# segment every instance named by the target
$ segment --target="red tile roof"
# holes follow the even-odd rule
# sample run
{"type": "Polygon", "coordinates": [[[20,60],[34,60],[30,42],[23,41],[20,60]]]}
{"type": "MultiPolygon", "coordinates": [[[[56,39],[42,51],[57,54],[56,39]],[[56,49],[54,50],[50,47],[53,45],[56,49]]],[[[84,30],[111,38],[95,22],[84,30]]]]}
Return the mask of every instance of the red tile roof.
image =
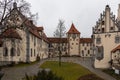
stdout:
{"type": "MultiPolygon", "coordinates": [[[[50,38],[49,36],[48,41],[49,39],[49,43],[59,43],[60,42],[60,38],[50,38]]],[[[68,42],[67,38],[61,38],[61,42],[63,43],[67,43],[68,42]]]]}
{"type": "Polygon", "coordinates": [[[92,38],[80,38],[80,43],[92,43],[92,38]]]}
{"type": "Polygon", "coordinates": [[[39,33],[36,29],[30,29],[29,32],[38,38],[41,39],[41,37],[39,33]]]}
{"type": "Polygon", "coordinates": [[[22,39],[18,33],[16,33],[18,32],[14,30],[16,29],[10,28],[8,29],[6,29],[1,35],[2,38],[11,38],[22,39]]]}
{"type": "Polygon", "coordinates": [[[120,50],[120,45],[119,45],[110,52],[114,53],[118,50],[120,50]]]}
{"type": "Polygon", "coordinates": [[[70,34],[80,34],[80,33],[75,27],[73,23],[72,23],[71,27],[67,33],[70,34]]]}
{"type": "Polygon", "coordinates": [[[38,31],[41,31],[45,29],[42,27],[36,27],[38,31]]]}

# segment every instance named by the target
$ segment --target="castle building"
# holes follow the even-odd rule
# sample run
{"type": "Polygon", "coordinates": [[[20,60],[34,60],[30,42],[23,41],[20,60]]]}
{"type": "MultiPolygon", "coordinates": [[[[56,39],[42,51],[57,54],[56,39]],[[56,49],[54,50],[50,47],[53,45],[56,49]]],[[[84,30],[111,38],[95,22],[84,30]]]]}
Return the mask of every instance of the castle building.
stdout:
{"type": "Polygon", "coordinates": [[[93,51],[95,55],[95,59],[94,66],[96,68],[110,68],[112,64],[114,64],[116,61],[117,56],[118,58],[117,54],[119,54],[120,46],[119,48],[120,42],[120,4],[118,10],[118,15],[116,20],[115,15],[114,16],[112,11],[111,13],[111,9],[108,4],[105,8],[105,12],[104,10],[103,13],[100,14],[100,18],[99,19],[96,23],[95,27],[93,27],[93,42],[94,48],[93,46],[93,51]]]}
{"type": "Polygon", "coordinates": [[[61,39],[53,37],[47,37],[45,33],[44,32],[44,28],[42,27],[38,27],[34,24],[32,20],[30,20],[25,16],[21,13],[19,9],[17,9],[17,3],[13,3],[13,9],[11,10],[9,15],[5,18],[2,24],[1,26],[0,24],[0,62],[4,63],[1,65],[9,64],[12,62],[18,63],[21,62],[32,62],[37,60],[38,59],[44,59],[50,57],[54,57],[58,56],[59,51],[60,47],[59,49],[59,44],[63,47],[61,48],[62,54],[62,56],[75,56],[88,57],[92,57],[93,54],[92,49],[92,39],[90,38],[80,38],[80,33],[75,27],[73,23],[71,26],[71,27],[67,33],[66,32],[67,37],[61,39]]]}
{"type": "Polygon", "coordinates": [[[3,23],[0,27],[3,27],[0,30],[1,31],[0,38],[0,61],[4,64],[2,65],[7,64],[8,64],[12,62],[31,62],[36,61],[37,58],[43,59],[41,58],[47,58],[48,54],[48,42],[47,37],[44,32],[44,28],[42,27],[38,27],[34,25],[32,21],[26,18],[16,7],[17,7],[17,3],[14,3],[13,6],[14,6],[12,10],[11,9],[10,13],[5,19],[3,23]]]}
{"type": "Polygon", "coordinates": [[[80,38],[80,33],[75,27],[73,23],[72,24],[69,30],[66,34],[67,34],[67,37],[66,38],[62,38],[60,43],[60,39],[58,38],[52,37],[48,37],[49,43],[50,41],[49,46],[49,54],[51,54],[53,56],[58,56],[59,50],[59,44],[62,44],[62,56],[73,56],[88,57],[92,57],[93,55],[93,54],[92,50],[93,52],[92,47],[93,47],[92,44],[92,39],[90,38],[80,38]]]}

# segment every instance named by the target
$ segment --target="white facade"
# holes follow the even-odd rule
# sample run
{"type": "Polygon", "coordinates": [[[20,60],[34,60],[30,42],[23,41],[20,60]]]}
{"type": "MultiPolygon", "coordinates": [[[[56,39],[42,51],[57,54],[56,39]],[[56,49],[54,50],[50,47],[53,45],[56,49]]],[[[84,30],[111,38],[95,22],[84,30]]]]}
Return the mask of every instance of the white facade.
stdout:
{"type": "Polygon", "coordinates": [[[24,15],[21,14],[17,8],[13,8],[13,10],[11,10],[11,14],[6,18],[3,24],[4,28],[4,29],[1,30],[2,32],[0,36],[1,37],[0,41],[1,39],[0,53],[1,53],[0,57],[0,61],[5,62],[31,62],[36,61],[37,57],[41,58],[42,59],[47,58],[48,56],[48,41],[46,40],[47,38],[45,34],[43,36],[44,30],[43,32],[43,27],[37,27],[33,24],[31,20],[25,20],[24,15]],[[14,16],[15,15],[17,16],[14,16]]]}
{"type": "MultiPolygon", "coordinates": [[[[96,26],[93,29],[93,37],[94,43],[93,41],[94,47],[94,52],[96,59],[95,57],[94,67],[97,68],[107,68],[111,67],[111,64],[110,63],[112,59],[112,56],[111,51],[116,47],[119,45],[120,45],[120,40],[119,42],[120,37],[119,37],[120,35],[119,26],[117,25],[118,23],[115,18],[115,14],[114,16],[113,13],[112,13],[110,8],[108,4],[105,9],[101,15],[99,20],[96,22],[96,26]]],[[[120,13],[119,11],[118,18],[120,14],[120,13]]],[[[120,7],[119,9],[118,12],[120,9],[120,7]]],[[[118,19],[119,21],[119,18],[118,19]]]]}

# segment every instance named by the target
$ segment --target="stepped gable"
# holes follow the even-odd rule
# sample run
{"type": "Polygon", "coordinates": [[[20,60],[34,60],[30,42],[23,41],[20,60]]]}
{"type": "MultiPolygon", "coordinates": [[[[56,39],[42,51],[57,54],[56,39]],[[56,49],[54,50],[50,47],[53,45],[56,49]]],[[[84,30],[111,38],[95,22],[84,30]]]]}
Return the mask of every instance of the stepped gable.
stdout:
{"type": "Polygon", "coordinates": [[[120,45],[119,45],[110,52],[114,53],[118,50],[120,50],[120,45]]]}
{"type": "Polygon", "coordinates": [[[72,23],[71,27],[67,33],[70,34],[80,34],[80,33],[75,27],[73,23],[72,23]]]}
{"type": "MultiPolygon", "coordinates": [[[[50,43],[60,43],[60,38],[55,38],[49,37],[48,39],[50,43]]],[[[67,38],[61,38],[61,42],[64,43],[68,43],[67,38]]]]}
{"type": "Polygon", "coordinates": [[[1,35],[2,38],[11,38],[22,39],[18,33],[16,33],[18,32],[14,30],[16,29],[10,28],[8,29],[6,29],[1,35]]]}
{"type": "Polygon", "coordinates": [[[92,43],[92,38],[80,38],[80,43],[92,43]]]}

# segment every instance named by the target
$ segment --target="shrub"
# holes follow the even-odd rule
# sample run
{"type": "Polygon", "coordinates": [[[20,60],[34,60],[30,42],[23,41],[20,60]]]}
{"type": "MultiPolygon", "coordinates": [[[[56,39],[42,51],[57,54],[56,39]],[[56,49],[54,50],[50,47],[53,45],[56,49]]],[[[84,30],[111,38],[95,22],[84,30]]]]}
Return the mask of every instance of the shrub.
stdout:
{"type": "Polygon", "coordinates": [[[53,71],[48,71],[42,70],[38,72],[37,75],[32,76],[28,76],[27,73],[25,77],[23,80],[65,80],[61,77],[55,76],[57,75],[52,72],[53,71]]]}

